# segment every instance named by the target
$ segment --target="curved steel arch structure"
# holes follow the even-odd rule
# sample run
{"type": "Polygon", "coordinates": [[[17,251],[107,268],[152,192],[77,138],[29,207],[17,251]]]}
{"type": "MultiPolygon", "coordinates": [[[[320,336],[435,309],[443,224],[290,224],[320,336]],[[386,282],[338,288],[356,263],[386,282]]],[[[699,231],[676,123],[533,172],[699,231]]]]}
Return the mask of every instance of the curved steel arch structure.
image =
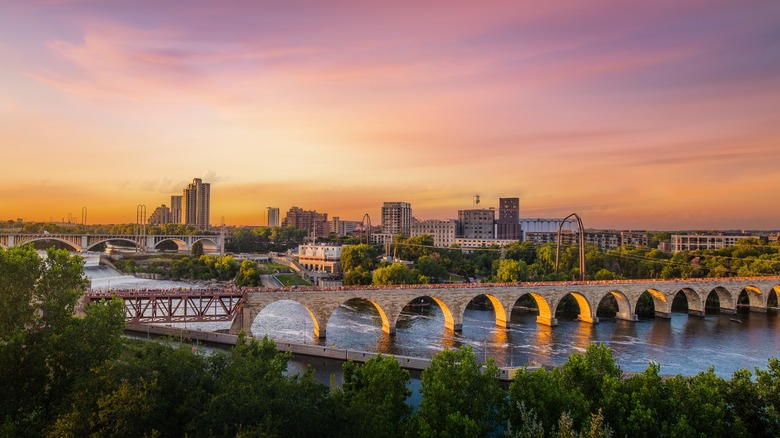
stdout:
{"type": "MultiPolygon", "coordinates": [[[[366,237],[366,244],[370,244],[371,226],[372,228],[370,217],[367,212],[363,218],[361,224],[363,227],[366,237]]],[[[361,233],[361,238],[360,243],[362,243],[362,235],[361,233]]]]}
{"type": "Polygon", "coordinates": [[[566,220],[573,216],[577,219],[579,230],[579,248],[580,280],[584,282],[586,277],[585,264],[584,235],[584,227],[581,218],[576,213],[572,213],[563,219],[559,225],[557,239],[556,256],[555,271],[557,276],[559,268],[559,256],[561,241],[561,231],[566,220]]]}

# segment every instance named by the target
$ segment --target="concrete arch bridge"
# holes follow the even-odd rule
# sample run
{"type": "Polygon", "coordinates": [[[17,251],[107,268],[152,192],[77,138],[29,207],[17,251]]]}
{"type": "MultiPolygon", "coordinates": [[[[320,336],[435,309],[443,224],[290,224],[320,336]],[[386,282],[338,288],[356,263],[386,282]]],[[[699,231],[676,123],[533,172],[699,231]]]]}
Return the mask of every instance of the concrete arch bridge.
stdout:
{"type": "Polygon", "coordinates": [[[174,242],[178,247],[180,251],[190,251],[195,243],[200,242],[215,245],[219,251],[223,246],[223,237],[219,235],[132,235],[110,234],[56,234],[52,233],[18,234],[7,233],[0,235],[0,247],[7,249],[14,246],[18,246],[37,241],[43,241],[48,240],[61,242],[72,247],[75,251],[82,252],[87,251],[102,243],[117,241],[132,243],[136,249],[144,251],[154,251],[162,243],[168,241],[174,242]]]}
{"type": "Polygon", "coordinates": [[[428,297],[440,306],[444,315],[446,328],[460,332],[466,305],[483,294],[493,306],[497,326],[506,327],[513,308],[522,297],[529,296],[534,300],[539,310],[538,323],[553,326],[557,325],[556,311],[561,300],[568,295],[573,296],[579,307],[579,320],[598,324],[596,312],[600,303],[609,296],[614,297],[618,305],[617,318],[636,322],[636,306],[641,296],[648,294],[653,300],[656,317],[671,318],[672,301],[681,293],[688,302],[688,314],[704,316],[707,299],[712,293],[717,296],[721,313],[735,313],[739,305],[749,305],[750,311],[763,312],[776,307],[780,297],[780,277],[757,277],[658,281],[648,280],[527,283],[520,285],[506,284],[418,285],[386,287],[351,287],[260,290],[248,292],[242,308],[236,315],[231,326],[231,332],[236,333],[242,329],[250,334],[253,321],[266,306],[282,300],[292,300],[306,308],[313,321],[315,336],[325,339],[327,323],[334,311],[343,303],[355,299],[369,302],[375,307],[381,318],[383,331],[394,335],[399,316],[405,306],[422,297],[428,297]],[[741,298],[746,304],[738,304],[741,298]]]}

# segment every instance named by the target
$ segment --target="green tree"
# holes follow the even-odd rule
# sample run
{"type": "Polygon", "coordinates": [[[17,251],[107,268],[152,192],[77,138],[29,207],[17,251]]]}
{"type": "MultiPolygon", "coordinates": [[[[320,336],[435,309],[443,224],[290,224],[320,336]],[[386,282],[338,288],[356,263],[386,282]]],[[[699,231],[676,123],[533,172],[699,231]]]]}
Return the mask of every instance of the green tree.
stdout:
{"type": "Polygon", "coordinates": [[[499,370],[490,358],[486,364],[477,363],[476,356],[470,347],[464,347],[458,350],[445,350],[437,354],[431,361],[430,366],[422,372],[422,398],[418,412],[418,420],[416,424],[421,434],[432,436],[458,436],[446,434],[459,431],[477,431],[479,436],[485,436],[495,432],[499,424],[504,424],[503,415],[505,411],[505,393],[498,384],[499,370]]]}
{"type": "Polygon", "coordinates": [[[257,262],[250,260],[244,260],[239,267],[239,271],[235,278],[235,283],[240,286],[244,286],[255,287],[261,285],[261,274],[258,268],[257,262]]]}
{"type": "Polygon", "coordinates": [[[359,267],[363,268],[364,271],[372,271],[376,266],[379,253],[378,249],[375,246],[366,244],[361,244],[357,245],[347,245],[343,246],[340,258],[341,265],[344,272],[348,272],[359,267]]]}
{"type": "Polygon", "coordinates": [[[394,263],[376,269],[373,274],[372,280],[372,284],[377,285],[417,284],[421,282],[421,280],[417,274],[402,264],[398,263],[394,263]]]}
{"type": "Polygon", "coordinates": [[[343,365],[343,384],[340,394],[344,408],[350,436],[393,437],[402,435],[406,422],[411,414],[411,408],[405,401],[412,394],[408,387],[410,380],[409,372],[401,368],[399,363],[391,357],[379,355],[362,365],[349,361],[343,365]]]}
{"type": "Polygon", "coordinates": [[[505,259],[500,261],[495,278],[496,282],[515,283],[523,280],[527,280],[529,274],[528,267],[524,261],[519,261],[511,259],[505,259]]]}
{"type": "Polygon", "coordinates": [[[15,431],[19,435],[39,434],[64,406],[68,406],[74,383],[89,374],[91,368],[118,354],[124,323],[124,308],[121,302],[115,301],[105,305],[95,304],[85,308],[85,318],[74,318],[73,313],[78,299],[89,284],[82,270],[84,260],[63,250],[48,249],[46,258],[42,260],[30,245],[0,251],[0,294],[2,317],[0,321],[0,385],[3,389],[3,395],[0,399],[0,418],[4,419],[6,429],[15,431]]]}
{"type": "Polygon", "coordinates": [[[422,275],[430,279],[431,283],[436,283],[448,278],[449,274],[445,266],[440,262],[431,256],[420,256],[415,265],[415,269],[422,275]]]}
{"type": "Polygon", "coordinates": [[[289,378],[285,376],[289,354],[279,352],[273,342],[265,338],[260,342],[255,339],[248,340],[242,332],[230,354],[215,354],[210,358],[214,387],[198,420],[197,430],[206,435],[235,436],[240,433],[249,436],[319,436],[327,434],[334,411],[327,387],[315,381],[311,372],[289,378]]]}
{"type": "Polygon", "coordinates": [[[343,283],[345,285],[368,285],[372,284],[373,277],[371,272],[366,270],[361,266],[360,266],[349,271],[344,274],[343,283]]]}

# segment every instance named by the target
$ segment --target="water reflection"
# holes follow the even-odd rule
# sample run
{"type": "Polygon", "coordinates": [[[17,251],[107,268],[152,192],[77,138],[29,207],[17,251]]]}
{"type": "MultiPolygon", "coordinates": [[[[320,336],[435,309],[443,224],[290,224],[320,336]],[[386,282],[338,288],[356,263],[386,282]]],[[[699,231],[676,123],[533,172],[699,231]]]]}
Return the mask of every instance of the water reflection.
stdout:
{"type": "Polygon", "coordinates": [[[731,321],[733,315],[719,314],[691,317],[685,312],[672,312],[671,318],[644,319],[636,322],[606,318],[596,325],[574,320],[563,320],[555,327],[537,324],[535,311],[515,308],[507,328],[497,327],[493,308],[466,307],[462,333],[445,329],[444,314],[437,305],[407,307],[400,315],[394,337],[382,331],[381,317],[371,303],[357,300],[345,303],[331,317],[328,323],[325,340],[314,339],[312,322],[304,308],[295,302],[279,302],[264,309],[251,326],[256,337],[266,334],[275,339],[331,345],[342,348],[380,352],[386,354],[431,357],[446,348],[457,348],[470,345],[480,359],[493,358],[499,366],[517,366],[533,362],[546,365],[558,365],[564,362],[572,352],[583,351],[592,343],[603,342],[612,348],[618,363],[624,371],[643,371],[650,361],[661,363],[661,373],[693,375],[713,365],[717,374],[727,378],[738,368],[767,367],[767,358],[777,356],[780,351],[776,311],[765,314],[753,313],[739,316],[743,323],[731,321]]]}

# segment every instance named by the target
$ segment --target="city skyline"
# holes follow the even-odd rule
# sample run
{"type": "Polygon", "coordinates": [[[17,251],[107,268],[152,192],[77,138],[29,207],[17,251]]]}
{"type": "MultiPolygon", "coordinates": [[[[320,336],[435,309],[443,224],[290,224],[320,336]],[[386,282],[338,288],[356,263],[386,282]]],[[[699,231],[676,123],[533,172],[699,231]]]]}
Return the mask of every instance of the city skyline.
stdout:
{"type": "Polygon", "coordinates": [[[76,216],[87,206],[90,223],[134,223],[138,203],[152,210],[196,176],[211,184],[211,224],[262,225],[267,204],[286,210],[292,205],[356,221],[367,212],[377,223],[383,202],[409,202],[417,219],[451,219],[479,193],[486,207],[497,207],[500,197],[520,197],[520,217],[562,217],[577,211],[588,228],[676,230],[691,229],[779,229],[776,189],[780,186],[780,125],[780,47],[776,43],[780,6],[775,2],[682,1],[629,4],[619,1],[475,4],[469,2],[368,4],[361,2],[188,2],[184,8],[168,2],[10,1],[0,4],[0,128],[5,166],[0,174],[0,214],[6,219],[48,220],[76,216]]]}

